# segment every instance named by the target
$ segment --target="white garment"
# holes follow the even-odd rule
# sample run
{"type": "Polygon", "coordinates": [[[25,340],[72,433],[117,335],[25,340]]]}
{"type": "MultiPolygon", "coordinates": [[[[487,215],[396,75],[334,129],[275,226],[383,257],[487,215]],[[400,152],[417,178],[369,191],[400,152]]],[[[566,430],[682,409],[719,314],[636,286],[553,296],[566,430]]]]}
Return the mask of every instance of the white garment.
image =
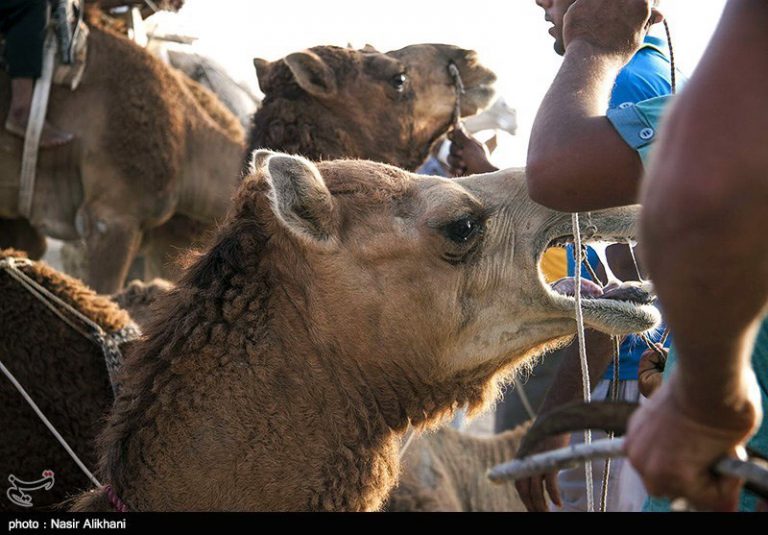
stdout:
{"type": "MultiPolygon", "coordinates": [[[[610,512],[639,512],[647,495],[639,476],[630,464],[621,459],[613,459],[610,464],[606,510],[610,512]]],[[[563,507],[558,508],[550,503],[550,510],[554,512],[587,512],[587,506],[584,464],[576,468],[561,471],[558,480],[563,507]]],[[[599,511],[605,463],[603,460],[592,461],[595,507],[599,511]]],[[[638,389],[638,381],[619,381],[619,399],[626,401],[637,402],[640,397],[638,389]]],[[[610,381],[602,380],[592,392],[592,400],[605,400],[608,396],[610,381]]],[[[571,445],[584,443],[584,432],[571,434],[571,445]]],[[[593,441],[607,438],[607,433],[593,429],[592,434],[593,441]]]]}

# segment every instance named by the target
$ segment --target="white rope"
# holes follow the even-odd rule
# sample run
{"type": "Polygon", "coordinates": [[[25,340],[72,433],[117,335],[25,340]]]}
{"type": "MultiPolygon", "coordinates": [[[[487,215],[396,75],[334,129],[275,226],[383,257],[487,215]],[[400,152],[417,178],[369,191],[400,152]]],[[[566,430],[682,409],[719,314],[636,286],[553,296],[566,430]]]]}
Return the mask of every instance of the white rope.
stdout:
{"type": "MultiPolygon", "coordinates": [[[[585,340],[585,331],[582,307],[581,292],[581,273],[582,251],[581,234],[579,224],[579,213],[572,213],[572,221],[574,240],[574,247],[577,258],[575,262],[575,302],[578,339],[582,378],[583,398],[585,403],[591,402],[591,390],[585,340]]],[[[587,504],[588,512],[594,512],[595,510],[592,466],[592,462],[586,462],[585,467],[585,477],[587,504]]],[[[587,447],[592,443],[591,430],[584,430],[584,443],[587,447]]]]}
{"type": "Polygon", "coordinates": [[[413,440],[416,433],[412,425],[409,424],[408,428],[405,434],[401,443],[401,446],[399,454],[399,458],[402,460],[406,452],[410,446],[413,440]]]}
{"type": "Polygon", "coordinates": [[[101,484],[82,462],[69,445],[45,416],[34,401],[22,386],[0,360],[0,369],[28,403],[58,441],[84,473],[97,487],[101,487],[101,484]]]}
{"type": "Polygon", "coordinates": [[[29,260],[21,258],[8,257],[0,260],[0,268],[18,282],[50,310],[71,327],[85,337],[99,344],[101,342],[96,337],[106,338],[107,334],[98,324],[91,320],[79,311],[55,295],[46,288],[24,273],[18,266],[31,265],[29,260]],[[86,332],[61,313],[52,303],[54,303],[72,315],[91,329],[91,333],[86,332]]]}
{"type": "Polygon", "coordinates": [[[531,403],[525,391],[522,383],[516,378],[513,381],[513,385],[523,405],[523,406],[531,420],[536,420],[536,413],[533,408],[531,403]]]}

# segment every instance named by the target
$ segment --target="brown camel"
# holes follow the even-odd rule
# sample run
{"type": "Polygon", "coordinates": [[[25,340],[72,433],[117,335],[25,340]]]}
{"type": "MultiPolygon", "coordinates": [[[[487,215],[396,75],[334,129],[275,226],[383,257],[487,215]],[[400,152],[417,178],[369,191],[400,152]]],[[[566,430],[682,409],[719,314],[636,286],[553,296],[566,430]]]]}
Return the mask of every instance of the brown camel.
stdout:
{"type": "MultiPolygon", "coordinates": [[[[121,36],[93,27],[90,32],[88,63],[80,87],[73,92],[61,87],[52,87],[48,116],[57,124],[65,125],[78,136],[75,142],[63,147],[41,151],[31,221],[34,227],[46,235],[64,240],[85,239],[90,259],[88,282],[97,291],[108,293],[118,289],[146,230],[159,226],[176,212],[209,221],[225,213],[238,177],[243,144],[213,121],[197,102],[180,76],[148,53],[121,36]]],[[[0,186],[0,217],[18,218],[17,206],[18,184],[12,180],[19,175],[22,141],[0,132],[0,168],[4,178],[0,186]]],[[[5,117],[9,100],[9,82],[6,74],[0,72],[0,116],[5,117]]]]}
{"type": "MultiPolygon", "coordinates": [[[[407,170],[415,170],[424,162],[433,143],[444,135],[450,127],[456,98],[447,66],[454,63],[459,69],[466,91],[461,100],[461,116],[470,116],[484,109],[492,100],[495,75],[480,64],[476,53],[450,45],[422,44],[383,54],[369,46],[361,50],[328,46],[320,46],[292,54],[273,62],[254,58],[260,88],[266,95],[258,111],[253,116],[247,160],[251,151],[264,148],[303,156],[315,161],[348,158],[357,158],[391,164],[407,170]]],[[[193,244],[205,244],[204,229],[195,229],[183,218],[175,217],[167,224],[148,233],[148,275],[176,280],[177,269],[167,269],[169,262],[166,252],[184,250],[193,244]]]]}
{"type": "Polygon", "coordinates": [[[476,53],[448,45],[424,44],[382,54],[369,46],[359,51],[348,48],[318,47],[289,55],[277,62],[254,59],[260,86],[265,95],[261,108],[254,116],[249,145],[250,150],[269,149],[303,156],[314,161],[345,158],[358,158],[386,163],[408,170],[415,170],[424,162],[433,143],[450,128],[456,100],[455,92],[448,68],[451,63],[458,66],[466,91],[461,100],[461,116],[473,115],[487,106],[494,94],[495,75],[480,64],[476,53]],[[412,121],[402,122],[402,117],[412,117],[412,121]]]}
{"type": "MultiPolygon", "coordinates": [[[[498,381],[526,361],[571,339],[575,330],[573,298],[557,294],[544,284],[537,263],[548,244],[570,235],[570,217],[534,204],[528,196],[523,172],[511,170],[453,181],[415,175],[387,165],[363,161],[336,161],[314,164],[304,159],[262,151],[255,155],[252,175],[243,181],[231,212],[208,251],[192,264],[178,286],[159,300],[155,319],[128,355],[120,376],[122,388],[99,442],[101,478],[131,510],[379,510],[397,478],[399,440],[408,426],[431,427],[465,402],[474,411],[494,399],[498,381]]],[[[647,305],[596,297],[584,302],[584,318],[588,327],[614,334],[642,331],[658,322],[658,311],[647,305]]],[[[585,224],[594,239],[631,239],[636,207],[594,212],[585,224]]],[[[74,509],[84,511],[114,509],[104,488],[80,496],[74,509]]]]}
{"type": "Polygon", "coordinates": [[[391,512],[527,512],[513,483],[495,485],[485,476],[489,469],[514,458],[529,425],[525,424],[495,436],[479,437],[447,427],[414,439],[401,461],[402,468],[398,483],[387,501],[385,510],[391,512]]]}
{"type": "MultiPolygon", "coordinates": [[[[99,346],[65,323],[5,271],[0,270],[0,359],[15,376],[87,466],[94,467],[96,459],[94,441],[112,402],[113,396],[105,364],[105,357],[99,346]]],[[[30,492],[34,506],[38,509],[47,508],[92,485],[6,378],[0,374],[0,479],[3,483],[0,510],[25,510],[12,504],[5,495],[10,474],[24,481],[36,481],[48,468],[54,472],[55,484],[51,490],[30,492]]],[[[62,274],[40,262],[20,265],[20,270],[100,326],[109,334],[122,330],[131,323],[129,316],[107,298],[97,295],[80,281],[62,274]]],[[[6,250],[0,252],[0,263],[11,257],[23,257],[23,253],[6,250]]],[[[83,324],[75,319],[75,324],[83,328],[83,324]]]]}
{"type": "MultiPolygon", "coordinates": [[[[241,172],[243,143],[222,128],[200,107],[182,76],[122,36],[94,27],[90,36],[89,61],[80,87],[75,91],[53,87],[48,117],[77,134],[76,143],[41,152],[31,224],[45,235],[65,240],[85,239],[89,259],[87,283],[101,293],[113,293],[120,288],[145,233],[152,233],[148,245],[155,267],[167,264],[167,252],[186,248],[202,233],[199,227],[188,228],[192,220],[202,222],[208,227],[224,217],[241,172]],[[158,229],[176,213],[181,220],[169,231],[158,229]]],[[[294,67],[273,70],[287,76],[295,72],[296,82],[285,81],[283,88],[301,105],[307,115],[296,116],[297,108],[286,105],[281,118],[285,134],[295,133],[302,142],[323,131],[324,140],[358,138],[377,141],[369,146],[378,154],[353,152],[352,156],[373,157],[399,164],[413,159],[414,146],[426,146],[447,129],[455,96],[448,72],[448,63],[459,65],[469,91],[462,110],[470,115],[489,102],[494,75],[476,62],[474,53],[444,45],[416,45],[385,55],[324,46],[289,56],[283,62],[294,67]],[[341,122],[317,114],[317,108],[354,111],[341,122]],[[329,84],[322,96],[317,92],[316,83],[329,84]],[[291,120],[304,116],[297,131],[291,120]],[[393,76],[403,80],[401,88],[395,87],[393,76]],[[305,88],[310,88],[313,99],[307,99],[305,88]],[[403,152],[408,158],[394,157],[403,152]]],[[[0,218],[18,219],[18,184],[12,180],[19,175],[22,141],[0,132],[0,192],[0,218]]],[[[6,75],[0,73],[0,118],[7,112],[9,83],[6,75]]],[[[268,121],[269,135],[274,135],[277,121],[268,121]]],[[[277,108],[270,106],[271,118],[277,108]]]]}

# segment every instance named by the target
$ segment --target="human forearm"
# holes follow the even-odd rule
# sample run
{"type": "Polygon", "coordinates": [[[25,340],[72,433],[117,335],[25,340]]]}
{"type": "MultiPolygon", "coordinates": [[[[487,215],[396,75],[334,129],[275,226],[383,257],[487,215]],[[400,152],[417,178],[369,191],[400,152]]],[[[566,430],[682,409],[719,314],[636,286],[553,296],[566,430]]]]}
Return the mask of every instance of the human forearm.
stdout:
{"type": "Polygon", "coordinates": [[[605,113],[616,76],[628,58],[607,52],[584,41],[576,41],[569,45],[561,69],[544,99],[534,122],[528,151],[527,172],[529,190],[532,199],[551,208],[566,211],[585,211],[635,203],[642,167],[639,157],[622,139],[605,117],[605,113]]]}
{"type": "Polygon", "coordinates": [[[679,351],[681,386],[701,417],[713,421],[725,414],[739,426],[737,413],[743,408],[743,373],[748,367],[755,322],[768,301],[768,249],[762,246],[768,226],[768,169],[767,136],[768,110],[763,100],[768,92],[768,69],[755,67],[751,50],[768,48],[768,2],[761,0],[731,2],[704,61],[666,122],[646,182],[642,230],[645,242],[654,244],[646,253],[648,265],[660,296],[679,351]]]}

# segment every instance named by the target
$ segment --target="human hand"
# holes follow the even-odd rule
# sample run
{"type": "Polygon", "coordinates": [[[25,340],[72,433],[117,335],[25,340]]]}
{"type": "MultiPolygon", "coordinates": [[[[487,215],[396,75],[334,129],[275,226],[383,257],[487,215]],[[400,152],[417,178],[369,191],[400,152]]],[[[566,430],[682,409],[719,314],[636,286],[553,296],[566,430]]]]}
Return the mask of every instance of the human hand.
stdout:
{"type": "Polygon", "coordinates": [[[626,63],[641,46],[649,26],[663,20],[663,16],[654,6],[656,2],[652,0],[577,0],[567,11],[564,18],[563,39],[567,51],[569,45],[576,41],[583,41],[607,53],[620,57],[626,63]]]}
{"type": "Polygon", "coordinates": [[[644,397],[649,398],[662,384],[662,374],[665,368],[666,362],[666,357],[668,356],[669,350],[660,344],[655,344],[659,351],[665,355],[664,359],[656,350],[648,349],[642,355],[638,367],[638,387],[640,392],[644,397]]]}
{"type": "Polygon", "coordinates": [[[737,446],[742,446],[760,423],[760,395],[754,373],[750,371],[744,374],[742,383],[729,401],[742,409],[734,412],[734,418],[722,418],[723,410],[718,406],[719,422],[711,421],[704,415],[713,408],[698,408],[690,401],[677,372],[655,394],[648,402],[640,407],[630,420],[624,448],[629,460],[641,476],[650,495],[663,497],[688,499],[692,505],[702,510],[737,511],[741,480],[714,475],[711,469],[721,457],[735,454],[737,446]]]}
{"type": "MultiPolygon", "coordinates": [[[[549,510],[544,492],[545,487],[552,502],[559,507],[563,506],[557,482],[558,472],[553,472],[545,474],[533,476],[515,481],[515,486],[528,512],[548,512],[549,510]]],[[[529,455],[565,448],[569,445],[570,434],[564,434],[547,437],[527,451],[529,455]]]]}
{"type": "Polygon", "coordinates": [[[450,166],[450,171],[455,176],[463,176],[493,172],[499,170],[489,162],[490,155],[485,145],[466,133],[463,129],[453,129],[449,134],[448,137],[451,142],[450,151],[447,161],[450,166]]]}

